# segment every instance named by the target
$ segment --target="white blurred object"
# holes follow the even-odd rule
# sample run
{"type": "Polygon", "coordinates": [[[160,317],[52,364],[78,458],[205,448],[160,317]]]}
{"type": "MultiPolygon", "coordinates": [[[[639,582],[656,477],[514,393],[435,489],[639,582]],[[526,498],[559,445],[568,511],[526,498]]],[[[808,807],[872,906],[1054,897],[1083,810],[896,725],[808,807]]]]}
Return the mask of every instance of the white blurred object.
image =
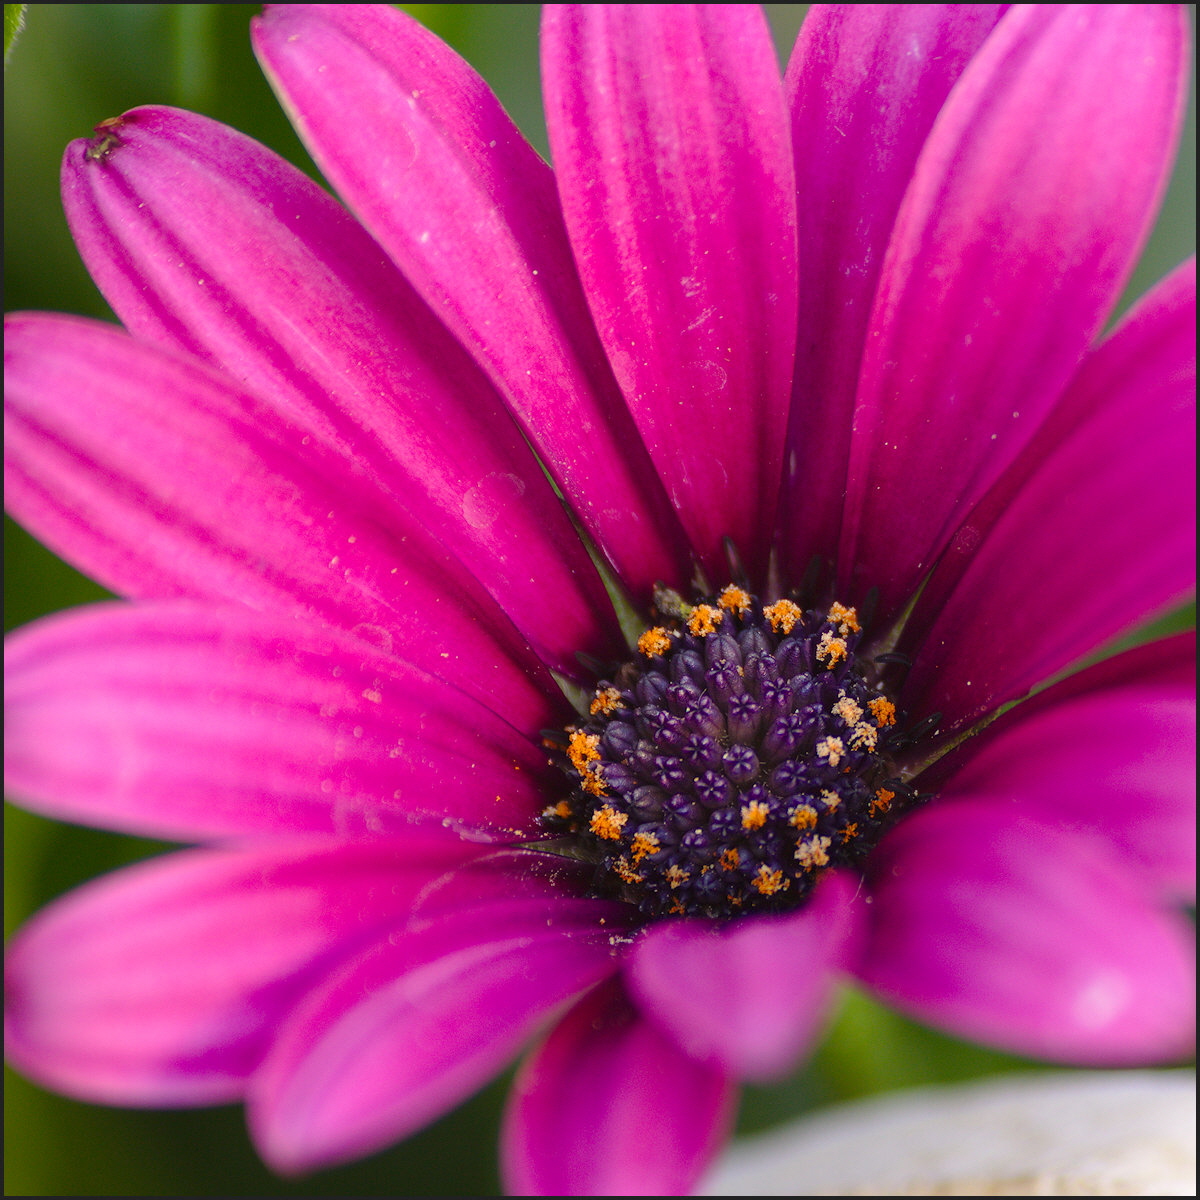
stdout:
{"type": "Polygon", "coordinates": [[[892,1093],[811,1115],[782,1128],[739,1142],[722,1158],[699,1195],[1196,1195],[1196,1079],[1194,1071],[1124,1071],[1011,1075],[974,1083],[892,1093]]]}

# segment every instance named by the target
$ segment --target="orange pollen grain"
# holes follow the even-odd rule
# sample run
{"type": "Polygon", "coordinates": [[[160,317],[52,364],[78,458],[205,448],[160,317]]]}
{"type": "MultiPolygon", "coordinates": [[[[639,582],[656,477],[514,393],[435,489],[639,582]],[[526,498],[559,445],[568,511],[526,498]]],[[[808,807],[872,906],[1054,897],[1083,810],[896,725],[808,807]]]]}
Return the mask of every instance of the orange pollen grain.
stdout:
{"type": "Polygon", "coordinates": [[[764,607],[763,614],[770,622],[773,631],[777,633],[781,631],[786,635],[791,633],[795,625],[802,617],[802,610],[793,601],[782,599],[774,604],[764,607]]]}
{"type": "Polygon", "coordinates": [[[632,884],[639,883],[644,881],[644,876],[634,870],[626,858],[622,855],[613,863],[613,868],[617,874],[625,883],[632,884]]]}
{"type": "Polygon", "coordinates": [[[830,766],[836,767],[840,761],[845,751],[844,743],[840,739],[829,737],[817,743],[816,748],[818,756],[827,759],[830,766]]]}
{"type": "Polygon", "coordinates": [[[760,865],[756,877],[751,883],[761,895],[772,895],[785,889],[789,886],[790,881],[784,878],[782,870],[771,871],[766,865],[760,865]]]}
{"type": "Polygon", "coordinates": [[[567,755],[575,769],[582,775],[588,774],[588,764],[599,759],[600,755],[598,750],[600,739],[598,735],[588,734],[581,731],[576,731],[570,735],[569,745],[567,751],[567,755]]]}
{"type": "Polygon", "coordinates": [[[673,865],[668,868],[664,874],[672,889],[678,888],[683,883],[687,881],[689,877],[689,873],[677,865],[673,865]]]}
{"type": "Polygon", "coordinates": [[[724,618],[724,613],[718,608],[705,604],[699,604],[693,609],[688,621],[688,628],[690,633],[695,636],[707,636],[713,633],[724,618]]]}
{"type": "Polygon", "coordinates": [[[848,607],[834,601],[828,613],[827,620],[839,626],[839,632],[843,635],[860,632],[861,628],[857,618],[857,613],[855,607],[848,607]]]}
{"type": "Polygon", "coordinates": [[[831,843],[831,839],[827,837],[813,837],[799,842],[794,856],[803,868],[809,869],[827,865],[829,861],[826,851],[831,843]]]}
{"type": "Polygon", "coordinates": [[[769,810],[766,804],[760,801],[753,801],[741,808],[741,824],[744,829],[749,830],[761,828],[766,822],[769,810]]]}
{"type": "Polygon", "coordinates": [[[880,788],[875,792],[875,797],[871,802],[869,812],[871,816],[875,816],[880,813],[888,811],[895,796],[895,793],[885,788],[880,788]]]}
{"type": "Polygon", "coordinates": [[[746,591],[730,583],[723,591],[718,598],[718,605],[723,609],[735,611],[739,616],[743,615],[751,605],[751,597],[746,591]]]}
{"type": "Polygon", "coordinates": [[[739,851],[735,848],[731,847],[722,852],[718,861],[721,868],[726,871],[736,870],[739,865],[740,861],[739,851]]]}
{"type": "Polygon", "coordinates": [[[640,863],[641,859],[656,852],[660,846],[659,840],[653,833],[639,832],[634,837],[631,848],[634,863],[640,863]]]}
{"type": "Polygon", "coordinates": [[[875,726],[863,722],[854,726],[850,740],[851,748],[860,749],[874,750],[877,743],[877,731],[875,726]]]}
{"type": "Polygon", "coordinates": [[[846,659],[848,651],[847,643],[841,638],[836,637],[831,633],[827,631],[821,635],[816,652],[817,659],[832,670],[837,663],[846,659]]]}
{"type": "Polygon", "coordinates": [[[842,831],[842,837],[843,843],[847,843],[853,838],[857,836],[857,823],[848,823],[842,831]]]}
{"type": "Polygon", "coordinates": [[[596,796],[602,796],[606,794],[606,785],[600,773],[599,765],[583,768],[581,786],[583,791],[596,796]]]}
{"type": "Polygon", "coordinates": [[[670,647],[670,639],[665,629],[656,626],[645,631],[638,639],[637,648],[640,652],[650,657],[666,654],[670,647]]]}
{"type": "Polygon", "coordinates": [[[568,819],[572,814],[572,809],[570,804],[565,800],[560,800],[557,804],[547,807],[543,812],[543,816],[549,818],[556,817],[562,819],[568,819]]]}
{"type": "Polygon", "coordinates": [[[621,707],[620,693],[614,687],[605,687],[597,690],[594,698],[591,702],[589,710],[592,715],[603,714],[608,714],[621,707]]]}
{"type": "Polygon", "coordinates": [[[896,712],[895,705],[883,696],[868,702],[868,706],[879,727],[896,725],[896,712]]]}
{"type": "Polygon", "coordinates": [[[790,817],[790,824],[800,830],[807,830],[815,827],[818,820],[818,812],[809,805],[801,804],[794,809],[790,817]]]}
{"type": "Polygon", "coordinates": [[[596,811],[591,818],[589,825],[591,832],[602,839],[613,840],[619,840],[622,829],[628,820],[628,814],[618,812],[610,806],[606,805],[596,811]]]}

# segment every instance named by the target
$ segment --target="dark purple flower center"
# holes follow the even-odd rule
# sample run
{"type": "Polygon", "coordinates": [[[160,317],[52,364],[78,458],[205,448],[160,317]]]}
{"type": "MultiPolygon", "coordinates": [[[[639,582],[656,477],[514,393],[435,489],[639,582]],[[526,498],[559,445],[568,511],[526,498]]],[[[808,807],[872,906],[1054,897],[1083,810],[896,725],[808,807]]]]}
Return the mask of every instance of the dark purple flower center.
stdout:
{"type": "Polygon", "coordinates": [[[597,889],[635,903],[646,916],[686,915],[717,917],[794,909],[805,901],[822,871],[834,865],[859,865],[913,794],[899,778],[889,751],[899,747],[895,706],[868,665],[855,655],[862,634],[855,610],[838,604],[806,611],[787,598],[768,605],[732,584],[717,597],[688,606],[668,592],[670,615],[641,635],[638,656],[598,684],[587,719],[553,741],[574,784],[569,795],[543,812],[543,825],[566,836],[574,853],[597,864],[597,889]]]}

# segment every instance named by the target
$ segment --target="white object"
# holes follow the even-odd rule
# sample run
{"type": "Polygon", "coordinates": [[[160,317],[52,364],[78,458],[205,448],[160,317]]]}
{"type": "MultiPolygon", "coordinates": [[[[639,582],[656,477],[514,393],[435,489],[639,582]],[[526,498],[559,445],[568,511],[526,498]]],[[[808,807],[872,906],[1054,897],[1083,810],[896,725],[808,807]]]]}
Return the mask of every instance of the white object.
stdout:
{"type": "Polygon", "coordinates": [[[810,1115],[785,1127],[738,1142],[727,1153],[698,1193],[702,1195],[1196,1195],[1196,1081],[1194,1071],[1108,1071],[1012,1075],[966,1084],[891,1093],[810,1115]]]}

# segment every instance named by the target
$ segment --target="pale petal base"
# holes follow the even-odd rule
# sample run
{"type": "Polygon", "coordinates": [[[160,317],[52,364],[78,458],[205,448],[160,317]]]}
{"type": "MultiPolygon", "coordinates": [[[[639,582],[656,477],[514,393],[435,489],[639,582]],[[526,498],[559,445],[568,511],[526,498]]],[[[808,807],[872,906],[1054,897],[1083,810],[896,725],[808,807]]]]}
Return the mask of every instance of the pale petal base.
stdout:
{"type": "Polygon", "coordinates": [[[1085,1072],[1010,1076],[966,1085],[912,1090],[845,1105],[738,1144],[720,1163],[699,1195],[1194,1195],[1196,1190],[1196,1079],[1193,1071],[1163,1072],[1085,1072]]]}

